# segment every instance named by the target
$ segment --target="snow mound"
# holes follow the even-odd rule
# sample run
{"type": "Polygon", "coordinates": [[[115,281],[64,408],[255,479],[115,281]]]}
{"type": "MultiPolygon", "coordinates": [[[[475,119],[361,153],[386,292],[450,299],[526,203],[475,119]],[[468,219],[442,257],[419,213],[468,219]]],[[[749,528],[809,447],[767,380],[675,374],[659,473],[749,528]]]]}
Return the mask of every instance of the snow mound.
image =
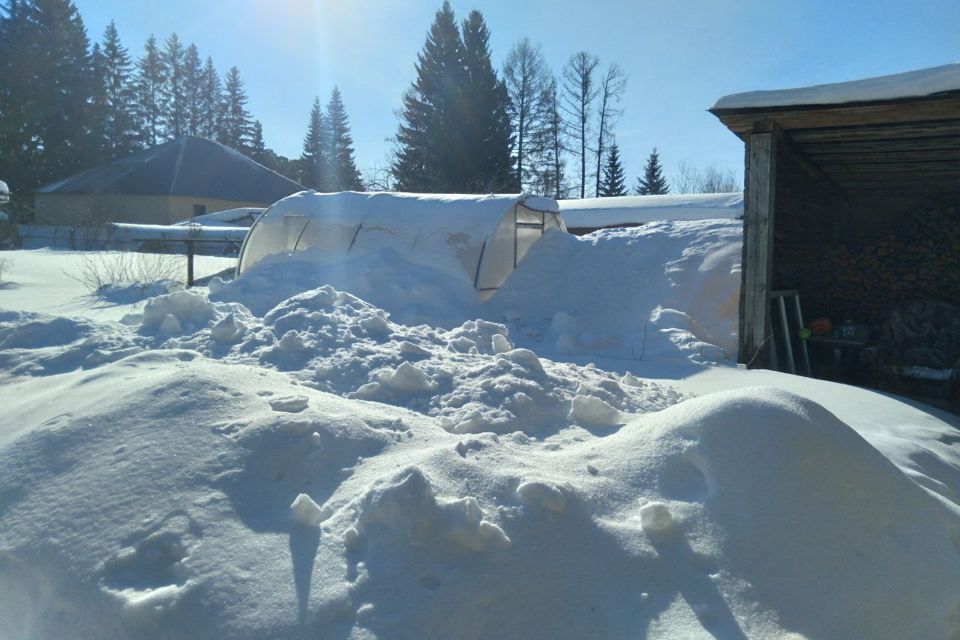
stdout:
{"type": "MultiPolygon", "coordinates": [[[[153,349],[92,369],[12,379],[0,387],[0,403],[10,424],[24,426],[0,439],[0,635],[6,637],[238,637],[522,637],[577,638],[589,637],[846,638],[850,640],[953,637],[960,594],[960,510],[923,489],[836,417],[808,399],[766,387],[711,394],[630,419],[617,430],[551,429],[548,436],[449,433],[442,419],[396,407],[340,397],[312,388],[297,375],[318,365],[286,372],[244,363],[230,350],[219,360],[181,349],[153,349]],[[270,405],[297,396],[307,399],[294,415],[270,405]],[[57,404],[34,400],[56,392],[57,404]]],[[[502,384],[536,383],[574,396],[590,383],[612,395],[619,379],[588,368],[566,367],[521,353],[515,360],[490,353],[495,327],[484,324],[406,336],[431,354],[415,364],[499,374],[480,378],[496,396],[502,384]],[[477,352],[449,348],[459,337],[474,340],[477,352]],[[578,385],[545,382],[562,371],[578,385]]],[[[298,317],[330,329],[317,314],[339,311],[367,318],[373,309],[329,289],[288,306],[273,321],[298,317]]],[[[380,327],[376,338],[358,333],[365,349],[384,344],[380,327]]],[[[183,339],[210,339],[209,327],[183,339]]],[[[564,426],[570,402],[555,414],[564,426]]],[[[410,331],[387,322],[388,333],[410,331]]],[[[352,336],[360,322],[343,326],[352,336]]]]}
{"type": "Polygon", "coordinates": [[[441,419],[445,428],[455,433],[522,431],[542,438],[574,424],[586,428],[611,427],[621,423],[620,415],[659,410],[682,399],[673,389],[648,382],[641,386],[622,385],[616,375],[594,368],[543,360],[527,348],[512,349],[505,325],[484,320],[469,320],[451,330],[398,324],[383,310],[355,296],[328,285],[287,298],[259,318],[246,314],[237,303],[207,302],[206,315],[223,317],[194,333],[165,340],[164,346],[191,349],[232,362],[254,363],[290,373],[312,387],[344,396],[398,405],[441,419]],[[235,331],[229,317],[231,312],[243,318],[242,327],[235,331]]]}
{"type": "Polygon", "coordinates": [[[737,349],[737,326],[743,225],[737,220],[703,220],[688,222],[653,222],[637,228],[598,231],[582,237],[550,233],[532,248],[510,278],[484,308],[485,317],[502,317],[511,324],[513,341],[545,354],[563,356],[613,357],[634,361],[674,359],[678,351],[694,363],[735,361],[737,349]]]}

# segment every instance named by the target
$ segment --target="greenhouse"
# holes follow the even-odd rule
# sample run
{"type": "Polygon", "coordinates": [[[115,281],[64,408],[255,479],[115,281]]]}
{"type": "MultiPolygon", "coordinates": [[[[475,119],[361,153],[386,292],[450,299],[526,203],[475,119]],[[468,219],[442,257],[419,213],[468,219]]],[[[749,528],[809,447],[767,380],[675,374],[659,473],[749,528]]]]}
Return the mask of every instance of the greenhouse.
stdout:
{"type": "Polygon", "coordinates": [[[550,229],[565,231],[556,200],[526,195],[455,195],[345,192],[328,194],[301,192],[278,201],[254,223],[242,247],[236,274],[241,276],[265,258],[307,251],[334,252],[355,255],[367,252],[391,251],[412,262],[444,271],[471,284],[482,302],[490,297],[508,277],[533,245],[550,229]]]}

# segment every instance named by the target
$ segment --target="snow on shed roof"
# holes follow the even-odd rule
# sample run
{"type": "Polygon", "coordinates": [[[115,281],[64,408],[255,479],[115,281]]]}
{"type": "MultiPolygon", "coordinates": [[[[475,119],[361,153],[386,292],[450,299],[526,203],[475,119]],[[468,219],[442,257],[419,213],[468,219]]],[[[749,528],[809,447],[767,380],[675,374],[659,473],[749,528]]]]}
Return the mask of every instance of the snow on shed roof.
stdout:
{"type": "Polygon", "coordinates": [[[798,105],[818,105],[881,101],[915,97],[924,97],[947,92],[960,91],[960,62],[936,67],[877,77],[845,82],[816,85],[808,87],[778,90],[754,91],[730,95],[720,98],[710,110],[779,107],[798,105]]]}
{"type": "Polygon", "coordinates": [[[596,228],[629,224],[633,225],[662,220],[677,221],[711,219],[727,219],[739,217],[743,212],[743,194],[739,192],[712,194],[676,194],[591,198],[572,200],[561,200],[559,204],[561,216],[569,229],[596,228]]]}
{"type": "Polygon", "coordinates": [[[264,167],[241,153],[217,142],[194,136],[182,136],[168,142],[38,188],[37,193],[64,194],[90,194],[155,195],[201,197],[269,204],[303,189],[301,185],[264,167]]]}

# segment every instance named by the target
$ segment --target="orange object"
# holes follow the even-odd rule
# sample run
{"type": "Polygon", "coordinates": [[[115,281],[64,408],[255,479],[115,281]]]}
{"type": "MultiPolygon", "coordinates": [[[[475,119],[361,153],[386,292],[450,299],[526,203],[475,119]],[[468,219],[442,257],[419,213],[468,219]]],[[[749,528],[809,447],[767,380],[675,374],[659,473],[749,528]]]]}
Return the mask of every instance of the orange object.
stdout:
{"type": "Polygon", "coordinates": [[[831,321],[825,317],[812,319],[807,325],[807,327],[810,331],[812,335],[821,336],[830,335],[833,329],[831,321]]]}

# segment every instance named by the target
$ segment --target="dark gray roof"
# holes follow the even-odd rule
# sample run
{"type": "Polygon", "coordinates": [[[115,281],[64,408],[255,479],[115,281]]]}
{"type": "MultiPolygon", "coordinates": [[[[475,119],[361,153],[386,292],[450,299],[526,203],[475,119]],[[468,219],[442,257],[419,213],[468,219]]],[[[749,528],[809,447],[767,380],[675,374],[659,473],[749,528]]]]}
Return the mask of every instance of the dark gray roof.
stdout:
{"type": "Polygon", "coordinates": [[[266,168],[235,150],[216,142],[195,136],[183,136],[163,144],[41,187],[36,193],[77,194],[164,195],[212,198],[269,204],[293,193],[304,190],[302,186],[266,168]]]}

